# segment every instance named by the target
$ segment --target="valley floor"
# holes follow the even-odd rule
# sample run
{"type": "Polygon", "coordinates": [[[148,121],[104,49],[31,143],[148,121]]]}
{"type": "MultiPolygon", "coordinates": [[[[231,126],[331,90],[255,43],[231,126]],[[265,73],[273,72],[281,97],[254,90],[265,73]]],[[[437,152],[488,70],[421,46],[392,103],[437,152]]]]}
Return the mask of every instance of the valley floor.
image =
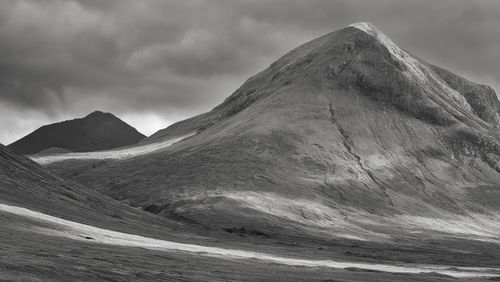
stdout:
{"type": "Polygon", "coordinates": [[[19,279],[36,280],[72,278],[76,279],[95,278],[106,280],[123,279],[227,280],[325,280],[330,279],[346,281],[353,280],[403,280],[407,281],[440,280],[460,278],[480,280],[490,277],[500,276],[500,269],[489,267],[460,267],[412,264],[381,264],[300,258],[300,252],[295,257],[233,248],[211,247],[194,244],[179,243],[103,229],[63,219],[15,206],[0,204],[1,223],[4,228],[0,231],[0,247],[3,255],[0,261],[0,279],[10,280],[19,279]]]}

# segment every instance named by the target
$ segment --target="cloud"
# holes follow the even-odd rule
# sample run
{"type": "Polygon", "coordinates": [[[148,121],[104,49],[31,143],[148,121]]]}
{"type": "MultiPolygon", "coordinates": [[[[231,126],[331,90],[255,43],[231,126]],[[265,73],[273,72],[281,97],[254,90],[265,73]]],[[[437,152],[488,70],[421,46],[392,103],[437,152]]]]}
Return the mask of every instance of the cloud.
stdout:
{"type": "Polygon", "coordinates": [[[208,110],[219,103],[249,77],[267,66],[283,54],[304,42],[357,21],[371,21],[402,47],[423,58],[448,68],[473,80],[488,83],[498,89],[500,73],[500,37],[496,36],[500,20],[496,12],[500,7],[497,1],[442,0],[438,1],[378,0],[369,1],[353,0],[272,0],[268,1],[234,0],[187,0],[183,1],[87,0],[8,0],[0,2],[0,106],[9,109],[9,114],[2,114],[2,124],[9,124],[9,132],[4,130],[0,135],[0,142],[9,143],[46,123],[85,115],[96,109],[112,112],[127,119],[138,129],[150,134],[174,121],[208,110]]]}

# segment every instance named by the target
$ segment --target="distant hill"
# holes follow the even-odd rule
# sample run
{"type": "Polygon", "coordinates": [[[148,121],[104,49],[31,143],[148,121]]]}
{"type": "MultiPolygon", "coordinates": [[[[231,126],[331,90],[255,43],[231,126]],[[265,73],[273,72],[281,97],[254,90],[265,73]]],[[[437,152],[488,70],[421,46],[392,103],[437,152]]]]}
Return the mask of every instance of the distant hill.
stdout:
{"type": "Polygon", "coordinates": [[[145,136],[129,125],[112,114],[96,111],[84,117],[43,126],[19,140],[7,146],[17,152],[23,154],[35,154],[47,149],[55,147],[74,152],[84,152],[108,149],[135,144],[145,138],[145,136]]]}

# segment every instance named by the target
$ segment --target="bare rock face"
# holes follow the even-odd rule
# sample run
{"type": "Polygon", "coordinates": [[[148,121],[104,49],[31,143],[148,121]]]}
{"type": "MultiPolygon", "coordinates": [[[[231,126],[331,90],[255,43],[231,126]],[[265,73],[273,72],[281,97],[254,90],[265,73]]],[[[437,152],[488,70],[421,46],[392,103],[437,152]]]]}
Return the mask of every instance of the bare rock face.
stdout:
{"type": "Polygon", "coordinates": [[[500,118],[498,113],[500,112],[500,103],[497,98],[497,96],[493,89],[489,86],[483,85],[468,81],[468,80],[439,67],[435,66],[431,66],[435,73],[440,77],[452,88],[464,97],[474,110],[476,115],[485,121],[491,124],[496,128],[500,127],[500,118]]]}
{"type": "Polygon", "coordinates": [[[247,81],[220,105],[209,112],[173,125],[156,133],[141,143],[152,143],[193,132],[197,134],[172,146],[167,150],[99,167],[78,175],[75,179],[87,184],[112,197],[164,216],[199,223],[209,227],[265,229],[267,233],[283,232],[322,237],[385,238],[389,225],[402,232],[409,232],[414,228],[449,230],[454,223],[476,222],[477,217],[483,218],[484,232],[491,232],[491,219],[500,209],[500,161],[499,102],[492,88],[473,83],[428,63],[401,49],[370,23],[358,23],[309,42],[293,50],[247,81]]]}
{"type": "Polygon", "coordinates": [[[21,154],[34,154],[54,147],[75,152],[84,152],[108,149],[135,144],[146,137],[140,133],[135,129],[112,114],[96,111],[83,118],[71,120],[44,126],[8,146],[8,147],[21,154]]]}

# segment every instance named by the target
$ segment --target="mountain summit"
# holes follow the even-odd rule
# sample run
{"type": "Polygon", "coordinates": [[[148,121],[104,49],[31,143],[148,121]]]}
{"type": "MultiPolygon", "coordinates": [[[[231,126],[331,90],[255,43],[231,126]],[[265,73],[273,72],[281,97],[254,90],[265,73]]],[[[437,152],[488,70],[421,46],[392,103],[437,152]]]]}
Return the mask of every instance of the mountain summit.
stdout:
{"type": "MultiPolygon", "coordinates": [[[[141,144],[156,143],[182,136],[194,135],[162,150],[89,170],[76,176],[75,180],[85,183],[112,197],[161,215],[198,223],[208,227],[232,230],[259,230],[272,235],[290,235],[327,238],[343,237],[367,240],[381,240],[424,230],[456,235],[453,226],[462,224],[461,236],[480,236],[497,232],[500,209],[500,136],[499,127],[500,103],[491,87],[474,83],[416,57],[400,48],[370,23],[357,23],[338,31],[330,33],[296,48],[247,81],[220,105],[209,112],[175,124],[145,139],[141,144]]],[[[71,169],[66,163],[60,163],[58,170],[71,169]]]]}
{"type": "Polygon", "coordinates": [[[63,152],[67,150],[75,152],[80,152],[93,151],[107,149],[134,144],[146,137],[140,133],[135,129],[112,114],[99,111],[95,111],[82,118],[46,125],[38,129],[19,140],[7,146],[20,154],[35,154],[43,151],[47,153],[54,152],[63,152]]]}

